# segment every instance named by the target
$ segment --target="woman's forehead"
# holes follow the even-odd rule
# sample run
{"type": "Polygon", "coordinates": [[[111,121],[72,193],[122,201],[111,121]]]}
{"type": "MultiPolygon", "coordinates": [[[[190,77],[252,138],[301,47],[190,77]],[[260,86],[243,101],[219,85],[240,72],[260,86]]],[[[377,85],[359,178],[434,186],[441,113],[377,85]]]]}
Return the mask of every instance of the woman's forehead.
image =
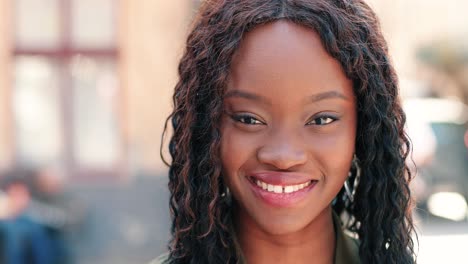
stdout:
{"type": "Polygon", "coordinates": [[[299,92],[298,87],[307,88],[308,94],[335,90],[339,90],[347,96],[353,96],[350,81],[345,75],[339,62],[327,53],[318,34],[312,29],[284,20],[280,20],[259,26],[246,34],[238,50],[235,55],[231,66],[230,79],[228,90],[233,88],[242,90],[255,89],[261,93],[264,87],[266,93],[278,92],[278,89],[299,92]]]}

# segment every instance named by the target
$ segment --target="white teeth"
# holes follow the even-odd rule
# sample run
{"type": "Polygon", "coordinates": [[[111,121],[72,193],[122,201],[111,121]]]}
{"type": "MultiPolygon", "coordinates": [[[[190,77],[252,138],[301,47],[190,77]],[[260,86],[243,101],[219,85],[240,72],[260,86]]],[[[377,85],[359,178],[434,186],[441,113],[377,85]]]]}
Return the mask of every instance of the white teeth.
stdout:
{"type": "Polygon", "coordinates": [[[283,187],[281,186],[274,186],[274,192],[277,193],[282,193],[282,191],[283,187]]]}
{"type": "Polygon", "coordinates": [[[274,186],[269,184],[267,184],[267,189],[269,192],[273,192],[274,188],[274,186]]]}
{"type": "Polygon", "coordinates": [[[255,184],[264,190],[271,192],[280,194],[281,193],[290,193],[298,191],[310,185],[311,181],[305,183],[294,185],[283,186],[279,185],[274,185],[268,184],[259,180],[254,180],[255,184]]]}

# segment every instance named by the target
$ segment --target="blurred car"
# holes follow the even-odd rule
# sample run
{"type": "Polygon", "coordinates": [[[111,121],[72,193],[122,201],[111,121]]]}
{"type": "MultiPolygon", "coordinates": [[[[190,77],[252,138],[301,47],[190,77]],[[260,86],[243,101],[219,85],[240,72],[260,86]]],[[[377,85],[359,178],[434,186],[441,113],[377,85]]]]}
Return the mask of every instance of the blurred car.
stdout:
{"type": "Polygon", "coordinates": [[[468,151],[464,144],[464,135],[468,125],[468,106],[456,100],[428,98],[407,99],[403,104],[408,120],[408,133],[413,142],[413,157],[416,168],[417,176],[415,182],[416,197],[420,215],[427,214],[457,221],[467,220],[468,212],[467,202],[468,198],[468,151]],[[425,127],[429,129],[419,129],[425,127]]]}

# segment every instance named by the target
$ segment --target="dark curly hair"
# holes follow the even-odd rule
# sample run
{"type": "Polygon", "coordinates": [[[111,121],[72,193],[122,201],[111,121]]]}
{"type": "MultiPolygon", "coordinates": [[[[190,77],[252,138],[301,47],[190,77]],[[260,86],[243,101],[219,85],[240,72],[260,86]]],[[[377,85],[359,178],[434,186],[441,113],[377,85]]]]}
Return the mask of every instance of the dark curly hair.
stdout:
{"type": "Polygon", "coordinates": [[[230,71],[231,61],[245,33],[259,25],[282,19],[307,27],[318,33],[327,52],[340,63],[348,78],[352,80],[357,103],[358,123],[356,143],[356,154],[361,164],[361,178],[353,202],[349,201],[342,189],[339,193],[332,208],[339,214],[346,213],[351,217],[346,227],[358,235],[360,242],[359,254],[362,263],[415,263],[414,242],[412,238],[414,228],[411,216],[411,198],[408,184],[412,176],[405,163],[410,147],[410,141],[404,132],[405,116],[399,101],[397,76],[389,58],[388,49],[375,14],[363,0],[207,0],[202,3],[187,40],[185,51],[179,65],[179,78],[173,97],[174,110],[166,122],[165,134],[170,121],[173,131],[169,144],[169,150],[172,160],[169,165],[170,210],[173,216],[169,263],[236,263],[240,255],[233,242],[230,202],[221,194],[225,188],[220,157],[220,122],[223,111],[223,96],[230,71]]]}

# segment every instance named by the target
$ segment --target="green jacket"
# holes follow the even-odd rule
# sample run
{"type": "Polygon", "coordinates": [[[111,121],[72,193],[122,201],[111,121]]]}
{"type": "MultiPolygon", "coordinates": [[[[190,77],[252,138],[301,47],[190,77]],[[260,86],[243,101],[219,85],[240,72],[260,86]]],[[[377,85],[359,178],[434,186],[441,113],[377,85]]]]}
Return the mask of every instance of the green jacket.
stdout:
{"type": "MultiPolygon", "coordinates": [[[[334,222],[336,233],[336,239],[335,264],[360,264],[359,255],[359,242],[347,234],[346,234],[341,225],[341,222],[338,216],[334,213],[334,222]]],[[[168,258],[169,254],[165,253],[152,261],[150,264],[163,264],[168,258]]],[[[239,263],[242,264],[246,264],[245,260],[241,259],[239,263]]]]}

